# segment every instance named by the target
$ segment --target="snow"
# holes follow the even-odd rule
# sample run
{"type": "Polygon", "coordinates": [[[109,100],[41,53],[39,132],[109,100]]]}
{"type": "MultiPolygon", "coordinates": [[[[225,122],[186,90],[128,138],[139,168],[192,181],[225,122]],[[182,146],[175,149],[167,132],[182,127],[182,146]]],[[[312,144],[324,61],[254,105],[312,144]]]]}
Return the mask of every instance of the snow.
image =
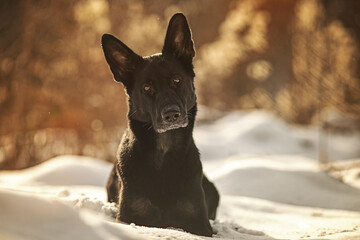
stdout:
{"type": "MultiPolygon", "coordinates": [[[[317,155],[318,135],[316,128],[301,128],[291,126],[270,113],[259,111],[252,112],[232,112],[214,122],[196,125],[194,137],[202,155],[204,169],[209,178],[214,181],[221,194],[221,201],[216,221],[210,221],[218,239],[360,239],[360,165],[359,153],[360,136],[354,132],[340,135],[332,134],[329,141],[329,155],[334,160],[342,160],[333,162],[331,175],[321,169],[316,160],[317,155]]],[[[37,166],[25,170],[0,172],[0,239],[97,239],[183,239],[211,239],[190,234],[177,229],[164,229],[143,227],[132,224],[128,225],[113,222],[117,210],[115,204],[107,203],[105,185],[112,164],[99,160],[82,156],[59,156],[37,166]]]]}

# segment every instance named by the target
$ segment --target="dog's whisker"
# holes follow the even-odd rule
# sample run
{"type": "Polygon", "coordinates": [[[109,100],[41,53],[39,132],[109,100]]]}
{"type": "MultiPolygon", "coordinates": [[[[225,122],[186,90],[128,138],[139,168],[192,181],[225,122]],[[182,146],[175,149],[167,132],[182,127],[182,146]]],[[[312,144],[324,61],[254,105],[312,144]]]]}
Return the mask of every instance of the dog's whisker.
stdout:
{"type": "Polygon", "coordinates": [[[131,117],[138,111],[137,110],[133,111],[133,112],[129,114],[129,117],[131,117]]]}
{"type": "Polygon", "coordinates": [[[149,130],[153,128],[152,124],[150,123],[145,123],[142,125],[145,129],[147,126],[147,130],[149,130]]]}

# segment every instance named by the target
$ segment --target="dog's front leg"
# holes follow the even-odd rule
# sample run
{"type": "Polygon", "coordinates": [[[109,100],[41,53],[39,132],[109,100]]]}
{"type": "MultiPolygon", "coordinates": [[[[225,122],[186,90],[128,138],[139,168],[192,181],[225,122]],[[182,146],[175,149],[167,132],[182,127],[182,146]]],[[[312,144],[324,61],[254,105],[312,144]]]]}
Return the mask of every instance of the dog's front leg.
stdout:
{"type": "Polygon", "coordinates": [[[116,218],[118,222],[122,222],[130,224],[131,223],[135,223],[140,226],[157,227],[162,227],[161,214],[160,209],[153,205],[149,198],[135,194],[128,193],[125,187],[120,195],[118,216],[116,218]]]}
{"type": "Polygon", "coordinates": [[[110,174],[106,185],[108,200],[109,202],[113,202],[118,203],[119,199],[119,195],[121,186],[117,172],[116,165],[116,163],[115,163],[112,169],[110,174]]]}
{"type": "Polygon", "coordinates": [[[216,215],[216,211],[219,204],[219,201],[220,197],[218,192],[214,184],[210,181],[209,182],[208,178],[204,175],[203,174],[202,185],[204,191],[205,199],[208,211],[208,215],[209,219],[215,220],[216,215]]]}

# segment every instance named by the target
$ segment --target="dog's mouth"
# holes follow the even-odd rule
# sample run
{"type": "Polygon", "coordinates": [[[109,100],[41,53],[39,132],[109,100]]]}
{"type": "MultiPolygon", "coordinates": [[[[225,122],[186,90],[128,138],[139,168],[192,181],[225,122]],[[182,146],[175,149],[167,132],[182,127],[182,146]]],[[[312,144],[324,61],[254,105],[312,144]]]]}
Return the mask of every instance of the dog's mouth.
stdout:
{"type": "Polygon", "coordinates": [[[164,123],[159,124],[158,126],[154,128],[157,133],[164,133],[170,130],[178,129],[179,128],[183,128],[188,126],[188,120],[187,118],[183,120],[183,121],[175,123],[170,124],[164,123]]]}

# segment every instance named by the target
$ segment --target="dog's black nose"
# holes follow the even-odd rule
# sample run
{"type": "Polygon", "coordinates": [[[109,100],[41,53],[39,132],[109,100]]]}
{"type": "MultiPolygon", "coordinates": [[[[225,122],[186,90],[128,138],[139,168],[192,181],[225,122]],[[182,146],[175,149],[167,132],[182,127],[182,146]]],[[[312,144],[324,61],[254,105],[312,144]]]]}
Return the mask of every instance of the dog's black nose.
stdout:
{"type": "Polygon", "coordinates": [[[163,121],[168,122],[166,123],[171,123],[175,122],[179,119],[181,115],[179,106],[175,105],[171,105],[164,108],[161,113],[163,121]]]}

